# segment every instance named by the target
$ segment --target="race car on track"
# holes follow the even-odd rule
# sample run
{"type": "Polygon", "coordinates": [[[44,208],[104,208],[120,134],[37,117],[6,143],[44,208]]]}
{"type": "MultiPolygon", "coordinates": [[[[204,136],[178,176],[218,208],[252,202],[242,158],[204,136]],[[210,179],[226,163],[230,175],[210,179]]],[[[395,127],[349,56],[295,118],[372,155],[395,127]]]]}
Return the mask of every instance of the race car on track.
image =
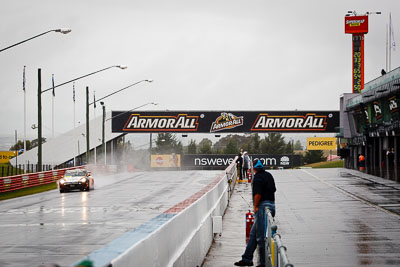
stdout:
{"type": "Polygon", "coordinates": [[[67,170],[64,175],[63,178],[59,180],[59,189],[60,193],[61,193],[72,190],[78,190],[85,191],[83,190],[89,191],[94,189],[94,180],[90,172],[85,169],[75,169],[73,170],[67,170]]]}

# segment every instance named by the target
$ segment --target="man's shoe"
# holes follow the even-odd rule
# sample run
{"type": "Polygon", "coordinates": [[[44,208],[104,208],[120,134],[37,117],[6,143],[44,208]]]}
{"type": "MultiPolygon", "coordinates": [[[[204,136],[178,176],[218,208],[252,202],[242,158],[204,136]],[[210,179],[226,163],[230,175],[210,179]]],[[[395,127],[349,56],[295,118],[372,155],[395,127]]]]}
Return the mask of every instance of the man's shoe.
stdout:
{"type": "Polygon", "coordinates": [[[251,261],[247,261],[241,260],[239,261],[234,263],[235,266],[253,266],[253,262],[251,261]]]}

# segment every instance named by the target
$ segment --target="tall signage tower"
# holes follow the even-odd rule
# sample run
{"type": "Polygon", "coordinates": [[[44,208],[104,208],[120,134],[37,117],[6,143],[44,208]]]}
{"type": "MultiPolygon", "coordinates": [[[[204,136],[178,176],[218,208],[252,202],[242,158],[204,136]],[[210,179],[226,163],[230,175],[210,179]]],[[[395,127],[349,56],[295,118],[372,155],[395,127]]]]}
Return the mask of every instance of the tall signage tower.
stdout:
{"type": "Polygon", "coordinates": [[[354,16],[346,15],[345,20],[345,34],[352,34],[352,49],[353,53],[352,66],[352,88],[353,93],[359,93],[363,90],[364,86],[364,34],[368,34],[368,15],[357,16],[354,11],[354,16]]]}

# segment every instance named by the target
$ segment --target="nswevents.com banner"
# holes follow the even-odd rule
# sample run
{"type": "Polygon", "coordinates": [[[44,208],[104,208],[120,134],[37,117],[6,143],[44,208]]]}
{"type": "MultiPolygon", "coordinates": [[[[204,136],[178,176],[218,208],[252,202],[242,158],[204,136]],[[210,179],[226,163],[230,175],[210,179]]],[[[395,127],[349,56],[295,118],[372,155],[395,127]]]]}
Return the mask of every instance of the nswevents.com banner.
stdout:
{"type": "MultiPolygon", "coordinates": [[[[233,161],[236,155],[211,155],[204,154],[200,155],[183,155],[182,166],[187,167],[226,167],[230,165],[233,161]]],[[[249,155],[250,161],[258,159],[262,162],[264,166],[269,167],[287,167],[298,166],[300,162],[300,155],[260,155],[256,154],[254,155],[249,155]]]]}

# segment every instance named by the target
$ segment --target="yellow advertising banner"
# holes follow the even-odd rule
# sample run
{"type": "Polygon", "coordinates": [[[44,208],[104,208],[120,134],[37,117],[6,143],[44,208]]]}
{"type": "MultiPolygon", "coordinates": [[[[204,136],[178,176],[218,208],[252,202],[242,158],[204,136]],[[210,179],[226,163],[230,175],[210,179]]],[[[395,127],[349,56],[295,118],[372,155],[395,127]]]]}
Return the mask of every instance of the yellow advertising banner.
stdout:
{"type": "Polygon", "coordinates": [[[334,137],[311,137],[307,138],[307,150],[334,150],[337,148],[336,141],[337,139],[334,137]]]}
{"type": "Polygon", "coordinates": [[[154,168],[172,168],[181,167],[181,159],[180,154],[171,154],[167,155],[151,155],[151,167],[154,168]]]}
{"type": "Polygon", "coordinates": [[[12,157],[13,158],[15,155],[15,151],[0,151],[0,163],[8,163],[12,157]]]}

